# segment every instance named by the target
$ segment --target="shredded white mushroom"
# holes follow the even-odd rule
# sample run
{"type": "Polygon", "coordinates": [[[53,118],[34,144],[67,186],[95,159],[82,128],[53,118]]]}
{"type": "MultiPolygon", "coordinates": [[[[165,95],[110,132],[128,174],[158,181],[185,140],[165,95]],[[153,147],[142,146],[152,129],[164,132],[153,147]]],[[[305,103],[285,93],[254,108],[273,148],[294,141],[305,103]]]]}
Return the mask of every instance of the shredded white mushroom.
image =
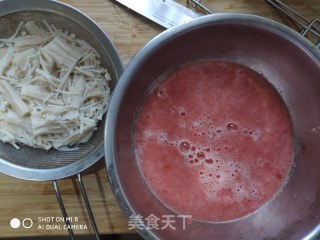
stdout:
{"type": "Polygon", "coordinates": [[[17,148],[22,144],[37,148],[48,149],[52,148],[67,150],[79,143],[83,143],[89,140],[97,126],[98,121],[101,120],[108,104],[110,95],[109,82],[111,78],[107,69],[101,67],[100,57],[96,50],[83,40],[77,39],[74,34],[64,32],[45,22],[43,23],[47,31],[38,24],[32,21],[20,23],[14,35],[6,39],[0,39],[0,140],[10,143],[17,148]]]}

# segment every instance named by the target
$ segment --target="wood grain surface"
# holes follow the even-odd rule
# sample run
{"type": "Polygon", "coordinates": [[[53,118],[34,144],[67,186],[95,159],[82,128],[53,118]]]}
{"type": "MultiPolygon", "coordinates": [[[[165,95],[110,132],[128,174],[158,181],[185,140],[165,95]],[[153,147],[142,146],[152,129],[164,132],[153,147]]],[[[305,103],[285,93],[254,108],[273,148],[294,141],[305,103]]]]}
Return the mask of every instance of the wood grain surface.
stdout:
{"type": "MultiPolygon", "coordinates": [[[[67,235],[67,231],[62,228],[63,224],[59,221],[61,214],[53,189],[51,182],[36,182],[17,179],[0,174],[0,237],[4,238],[16,236],[38,236],[67,235]],[[22,220],[26,219],[25,226],[31,225],[29,219],[33,220],[33,226],[28,229],[21,227],[14,229],[10,227],[10,221],[13,217],[22,220]],[[51,228],[59,226],[63,229],[39,229],[37,228],[51,224],[51,228]]],[[[64,0],[63,2],[69,4],[83,12],[93,19],[109,36],[117,48],[124,65],[149,41],[165,29],[128,9],[112,0],[64,0]]],[[[118,206],[108,182],[103,158],[100,162],[83,173],[86,189],[100,233],[129,233],[128,222],[118,206]]],[[[258,14],[284,23],[291,24],[264,0],[203,0],[202,2],[215,12],[236,12],[258,14]]],[[[87,227],[87,229],[75,230],[75,234],[87,234],[92,232],[83,202],[80,195],[76,177],[57,181],[69,216],[73,218],[73,222],[87,227]]],[[[320,0],[283,0],[288,4],[310,19],[320,17],[320,0]]],[[[186,5],[186,1],[178,0],[181,4],[186,5]]]]}

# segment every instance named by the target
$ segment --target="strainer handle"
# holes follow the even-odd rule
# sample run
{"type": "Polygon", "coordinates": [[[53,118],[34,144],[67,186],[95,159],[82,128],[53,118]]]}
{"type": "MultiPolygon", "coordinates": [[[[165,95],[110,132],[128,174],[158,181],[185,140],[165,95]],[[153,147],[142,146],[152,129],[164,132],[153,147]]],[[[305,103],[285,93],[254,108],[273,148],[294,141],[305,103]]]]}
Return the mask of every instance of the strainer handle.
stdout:
{"type": "Polygon", "coordinates": [[[72,229],[71,226],[66,210],[60,193],[57,182],[58,181],[54,180],[52,182],[54,190],[55,191],[58,202],[63,216],[66,224],[68,228],[69,235],[71,240],[75,240],[74,234],[72,229]]]}
{"type": "Polygon", "coordinates": [[[84,201],[87,209],[87,213],[88,213],[93,230],[96,238],[96,240],[100,240],[99,232],[98,231],[94,217],[86,192],[84,185],[83,180],[80,173],[77,174],[80,187],[80,190],[84,201]]]}
{"type": "MultiPolygon", "coordinates": [[[[78,173],[77,176],[80,188],[80,191],[86,207],[94,233],[96,240],[100,240],[100,236],[97,228],[93,213],[88,199],[84,185],[83,180],[80,173],[78,173]]],[[[60,192],[58,187],[57,180],[53,180],[52,182],[59,205],[66,224],[68,227],[69,236],[71,240],[75,240],[74,234],[64,205],[60,192]]]]}

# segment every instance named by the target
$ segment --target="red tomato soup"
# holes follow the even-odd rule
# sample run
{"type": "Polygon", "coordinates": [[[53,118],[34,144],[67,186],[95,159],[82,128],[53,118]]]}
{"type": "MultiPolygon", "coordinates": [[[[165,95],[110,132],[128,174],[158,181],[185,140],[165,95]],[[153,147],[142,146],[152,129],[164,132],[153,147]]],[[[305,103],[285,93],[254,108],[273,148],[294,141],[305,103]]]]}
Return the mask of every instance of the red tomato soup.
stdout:
{"type": "Polygon", "coordinates": [[[275,89],[261,75],[246,67],[233,63],[210,60],[205,60],[183,66],[161,79],[143,103],[139,112],[135,136],[135,146],[137,160],[142,175],[152,192],[167,206],[179,214],[191,215],[196,220],[218,222],[232,220],[245,216],[254,211],[273,198],[283,187],[288,177],[288,173],[291,167],[293,156],[293,132],[291,119],[287,108],[275,89]]]}

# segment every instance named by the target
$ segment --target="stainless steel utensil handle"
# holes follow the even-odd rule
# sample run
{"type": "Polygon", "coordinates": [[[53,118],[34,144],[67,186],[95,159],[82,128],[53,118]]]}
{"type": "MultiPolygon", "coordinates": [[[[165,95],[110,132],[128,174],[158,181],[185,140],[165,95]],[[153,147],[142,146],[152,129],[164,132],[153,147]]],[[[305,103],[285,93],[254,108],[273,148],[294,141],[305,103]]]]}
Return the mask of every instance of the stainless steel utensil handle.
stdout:
{"type": "Polygon", "coordinates": [[[315,44],[319,49],[320,45],[320,29],[316,25],[320,23],[319,19],[310,20],[305,17],[281,1],[279,0],[266,0],[267,2],[284,14],[291,20],[296,24],[297,24],[300,29],[300,33],[304,36],[308,33],[310,33],[314,35],[317,39],[316,43],[315,44]]]}
{"type": "Polygon", "coordinates": [[[69,235],[71,240],[75,240],[74,234],[72,229],[71,226],[66,210],[64,206],[64,204],[59,190],[58,185],[56,180],[53,180],[52,182],[60,208],[66,224],[68,229],[69,235]]]}
{"type": "MultiPolygon", "coordinates": [[[[100,240],[100,236],[98,231],[94,217],[91,206],[88,199],[84,185],[83,180],[80,173],[78,173],[77,176],[80,188],[81,194],[85,204],[87,211],[94,233],[96,240],[100,240]]],[[[57,180],[53,180],[52,182],[59,205],[66,224],[68,228],[69,236],[71,240],[75,240],[74,234],[68,217],[60,192],[58,187],[57,180]]]]}
{"type": "MultiPolygon", "coordinates": [[[[279,0],[265,0],[271,5],[276,8],[284,14],[291,20],[300,27],[300,32],[304,37],[308,33],[310,33],[314,35],[317,39],[315,43],[316,47],[320,48],[320,30],[318,26],[320,25],[320,19],[318,19],[310,20],[305,17],[290,7],[279,0]]],[[[201,0],[187,0],[187,3],[192,2],[193,6],[193,7],[198,8],[202,11],[207,14],[212,14],[213,12],[203,4],[202,5],[201,0]]]]}
{"type": "Polygon", "coordinates": [[[193,7],[198,8],[204,12],[204,13],[208,14],[212,14],[213,12],[211,10],[201,3],[201,0],[187,0],[187,4],[188,3],[191,1],[193,3],[193,7]]]}
{"type": "Polygon", "coordinates": [[[89,216],[90,220],[95,236],[97,240],[100,240],[99,232],[98,231],[94,217],[86,192],[83,182],[83,180],[80,173],[77,174],[80,187],[80,190],[84,201],[87,209],[87,212],[89,216]]]}

